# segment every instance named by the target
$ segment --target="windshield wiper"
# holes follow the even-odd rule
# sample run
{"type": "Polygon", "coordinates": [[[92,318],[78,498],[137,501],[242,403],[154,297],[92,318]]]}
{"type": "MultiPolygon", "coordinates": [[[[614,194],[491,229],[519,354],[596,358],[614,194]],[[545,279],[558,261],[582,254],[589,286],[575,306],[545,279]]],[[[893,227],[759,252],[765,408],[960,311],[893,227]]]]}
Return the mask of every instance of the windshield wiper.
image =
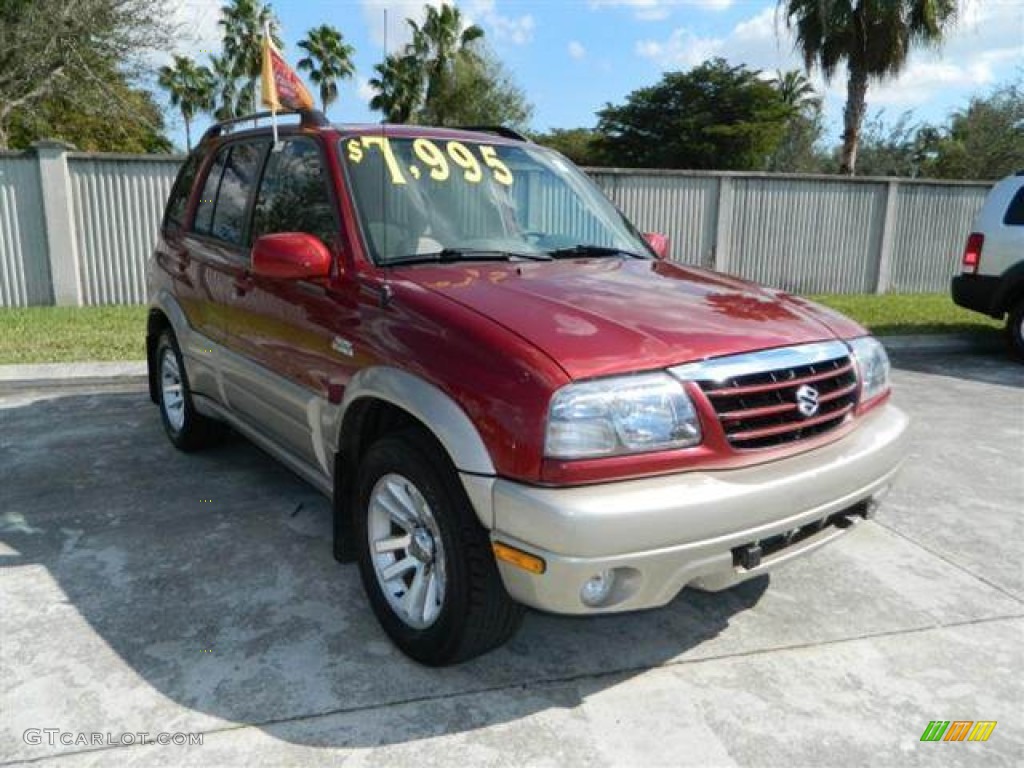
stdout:
{"type": "Polygon", "coordinates": [[[553,258],[582,257],[625,256],[637,259],[644,259],[645,257],[635,253],[618,248],[604,246],[593,244],[579,244],[569,247],[555,249],[548,252],[553,258]]]}
{"type": "Polygon", "coordinates": [[[514,259],[522,259],[540,261],[550,261],[553,257],[545,253],[526,253],[509,251],[465,248],[446,248],[439,251],[427,253],[411,254],[390,259],[381,263],[381,266],[409,265],[427,263],[449,263],[461,261],[510,261],[514,259]]]}

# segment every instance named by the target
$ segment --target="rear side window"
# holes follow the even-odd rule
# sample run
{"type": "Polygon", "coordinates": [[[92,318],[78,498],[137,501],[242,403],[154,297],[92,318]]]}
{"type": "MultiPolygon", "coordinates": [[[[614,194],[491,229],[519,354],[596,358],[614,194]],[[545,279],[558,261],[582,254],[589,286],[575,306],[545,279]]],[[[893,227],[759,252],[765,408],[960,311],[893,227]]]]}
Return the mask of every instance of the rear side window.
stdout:
{"type": "Polygon", "coordinates": [[[1004,224],[1012,226],[1024,226],[1024,185],[1016,191],[1015,195],[1011,201],[1004,218],[1004,224]]]}
{"type": "Polygon", "coordinates": [[[196,232],[206,234],[210,232],[216,200],[222,174],[231,150],[231,146],[222,148],[218,153],[207,176],[196,210],[193,228],[196,232]]]}
{"type": "Polygon", "coordinates": [[[223,148],[218,154],[205,184],[196,216],[195,230],[234,245],[244,245],[246,224],[249,203],[256,186],[265,151],[269,145],[265,143],[242,143],[223,148]]]}
{"type": "Polygon", "coordinates": [[[199,168],[200,158],[198,154],[193,154],[188,157],[180,170],[168,200],[164,220],[164,227],[173,226],[182,227],[184,223],[191,191],[199,168]]]}
{"type": "Polygon", "coordinates": [[[335,240],[338,226],[320,151],[314,141],[300,139],[287,142],[281,150],[270,153],[254,212],[253,225],[253,240],[265,234],[281,232],[303,232],[315,235],[329,245],[335,240]]]}

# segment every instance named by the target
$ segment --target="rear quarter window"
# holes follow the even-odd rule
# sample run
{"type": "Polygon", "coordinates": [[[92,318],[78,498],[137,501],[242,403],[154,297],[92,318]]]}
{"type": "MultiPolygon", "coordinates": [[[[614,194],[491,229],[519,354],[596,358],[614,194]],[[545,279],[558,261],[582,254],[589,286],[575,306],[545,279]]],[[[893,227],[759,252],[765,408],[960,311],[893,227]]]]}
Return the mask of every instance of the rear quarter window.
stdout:
{"type": "Polygon", "coordinates": [[[192,154],[185,161],[178,174],[167,203],[163,224],[165,229],[172,226],[180,228],[184,226],[189,201],[200,163],[200,158],[198,154],[192,154]]]}
{"type": "Polygon", "coordinates": [[[1005,225],[1014,226],[1024,226],[1024,186],[1021,186],[1012,199],[1006,211],[1003,222],[1005,225]]]}

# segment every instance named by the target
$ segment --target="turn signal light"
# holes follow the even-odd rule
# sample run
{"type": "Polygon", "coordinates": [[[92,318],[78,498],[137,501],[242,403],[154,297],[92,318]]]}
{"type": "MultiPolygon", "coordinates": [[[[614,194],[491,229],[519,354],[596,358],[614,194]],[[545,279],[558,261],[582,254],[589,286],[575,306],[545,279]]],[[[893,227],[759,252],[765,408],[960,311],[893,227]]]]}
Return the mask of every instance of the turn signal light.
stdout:
{"type": "Polygon", "coordinates": [[[976,232],[969,235],[965,248],[962,260],[962,272],[965,274],[976,274],[980,265],[980,261],[984,240],[984,235],[976,232]]]}
{"type": "Polygon", "coordinates": [[[496,541],[491,544],[493,551],[497,559],[502,560],[537,575],[543,574],[547,568],[544,559],[505,544],[496,541]]]}

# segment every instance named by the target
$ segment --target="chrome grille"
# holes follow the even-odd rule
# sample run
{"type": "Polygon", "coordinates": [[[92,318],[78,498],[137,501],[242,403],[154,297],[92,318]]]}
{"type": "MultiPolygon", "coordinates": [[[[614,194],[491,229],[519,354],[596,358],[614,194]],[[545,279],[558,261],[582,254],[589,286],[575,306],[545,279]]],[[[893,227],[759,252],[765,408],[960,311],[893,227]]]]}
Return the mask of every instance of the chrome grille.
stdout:
{"type": "Polygon", "coordinates": [[[855,364],[847,347],[839,342],[826,342],[706,361],[671,369],[674,375],[697,383],[708,398],[731,446],[743,450],[770,448],[814,437],[837,428],[850,417],[857,404],[858,386],[855,364]],[[817,407],[810,413],[803,413],[798,406],[798,391],[805,387],[813,388],[813,393],[804,390],[805,399],[817,399],[817,407]]]}

